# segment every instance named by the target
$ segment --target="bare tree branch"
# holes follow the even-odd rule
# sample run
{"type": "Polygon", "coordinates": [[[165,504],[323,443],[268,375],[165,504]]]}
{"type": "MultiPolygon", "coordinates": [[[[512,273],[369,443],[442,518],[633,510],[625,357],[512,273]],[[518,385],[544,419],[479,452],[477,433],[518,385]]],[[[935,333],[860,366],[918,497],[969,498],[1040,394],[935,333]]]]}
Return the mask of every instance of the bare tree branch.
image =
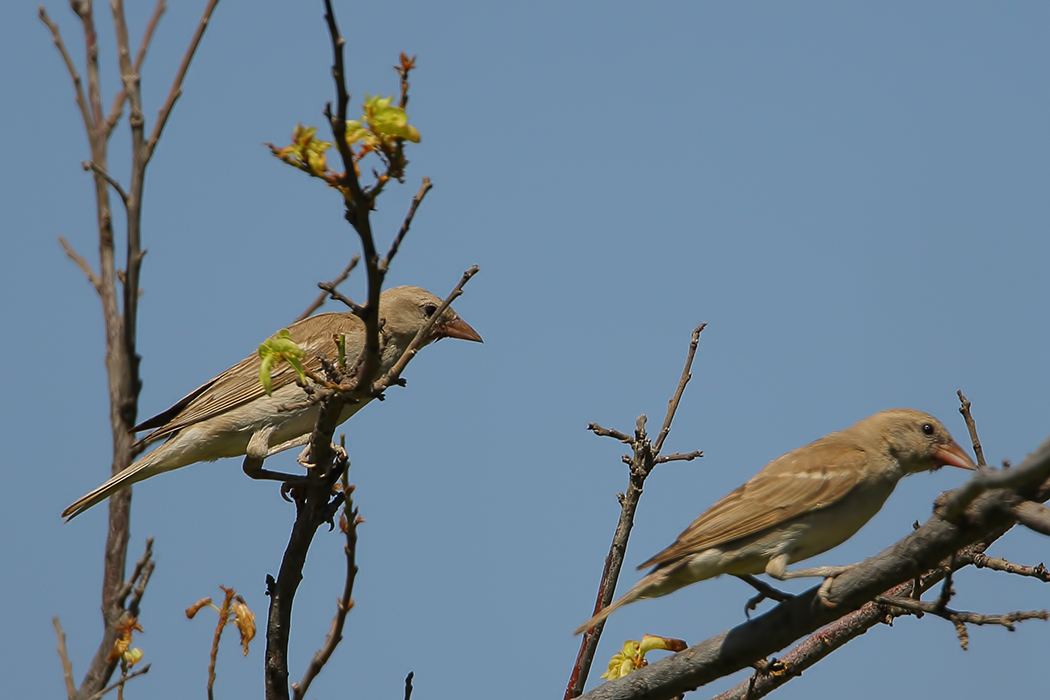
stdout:
{"type": "Polygon", "coordinates": [[[323,305],[331,294],[334,299],[335,289],[340,284],[347,279],[360,260],[360,255],[355,254],[346,267],[337,277],[330,282],[318,285],[324,290],[292,323],[295,323],[308,317],[314,313],[323,305]]]}
{"type": "MultiPolygon", "coordinates": [[[[166,10],[165,0],[158,0],[153,13],[144,31],[134,64],[134,73],[139,73],[148,48],[161,17],[166,10]]],[[[105,127],[107,134],[112,131],[119,122],[127,95],[126,91],[122,88],[115,96],[108,116],[105,121],[105,127]]]]}
{"type": "Polygon", "coordinates": [[[148,164],[156,148],[157,144],[175,103],[182,93],[182,84],[196,50],[208,25],[219,0],[209,0],[202,15],[197,28],[184,55],[166,101],[160,110],[152,133],[146,145],[145,160],[148,164]]]}
{"type": "Polygon", "coordinates": [[[152,664],[147,664],[138,670],[123,676],[117,681],[88,697],[86,700],[98,700],[112,691],[116,689],[122,689],[126,683],[135,678],[144,675],[149,672],[152,664]]]}
{"type": "Polygon", "coordinates": [[[1024,501],[1013,507],[1013,512],[1019,522],[1030,529],[1045,535],[1050,535],[1050,508],[1043,504],[1030,501],[1024,501]]]}
{"type": "Polygon", "coordinates": [[[977,465],[979,469],[983,469],[987,468],[982,446],[978,436],[975,423],[970,410],[972,405],[970,401],[964,396],[960,389],[957,393],[961,403],[959,411],[963,417],[969,433],[977,461],[977,465]]]}
{"type": "Polygon", "coordinates": [[[413,198],[411,204],[398,233],[395,237],[384,259],[380,262],[378,266],[381,271],[385,273],[388,269],[391,262],[398,251],[401,244],[410,227],[416,211],[419,206],[426,195],[433,186],[429,178],[424,176],[420,189],[413,198]]]}
{"type": "Polygon", "coordinates": [[[328,634],[321,649],[316,652],[299,683],[292,685],[293,699],[300,700],[305,697],[313,680],[321,671],[342,639],[342,633],[348,611],[353,607],[352,592],[358,569],[356,561],[357,528],[360,518],[351,498],[352,489],[344,472],[342,483],[345,498],[343,514],[340,525],[345,535],[344,553],[346,558],[346,573],[344,581],[344,591],[337,604],[337,611],[328,634]]]}
{"type": "Polygon", "coordinates": [[[101,281],[91,268],[90,265],[83,256],[76,252],[63,236],[59,236],[59,241],[66,254],[84,273],[97,292],[100,292],[101,286],[101,281]]]}
{"type": "Polygon", "coordinates": [[[72,663],[68,655],[68,651],[66,645],[66,637],[59,620],[58,616],[53,616],[53,623],[58,641],[57,651],[62,665],[64,681],[68,700],[73,700],[77,691],[73,675],[72,663]]]}
{"type": "MultiPolygon", "coordinates": [[[[136,344],[139,273],[145,251],[140,245],[142,193],[145,170],[150,154],[144,146],[139,70],[165,5],[160,0],[142,38],[134,65],[131,60],[123,0],[111,2],[123,90],[117,94],[108,119],[103,118],[98,38],[91,0],[70,0],[71,7],[80,20],[84,34],[86,90],[56,26],[41,7],[40,18],[49,29],[73,83],[90,150],[90,158],[84,167],[93,173],[99,258],[98,274],[64,239],[59,239],[68,256],[83,270],[98,294],[103,311],[113,454],[110,470],[113,475],[129,466],[137,452],[130,431],[136,422],[138,397],[141,385],[136,344]],[[132,138],[130,184],[126,191],[108,172],[108,141],[119,118],[125,100],[130,104],[129,123],[132,138]],[[113,222],[109,191],[111,186],[121,199],[127,212],[126,247],[122,271],[117,268],[113,222]]],[[[131,490],[124,490],[110,497],[102,586],[103,633],[93,659],[74,697],[81,699],[98,697],[114,689],[121,691],[128,679],[146,672],[147,667],[106,687],[118,663],[112,651],[119,636],[118,627],[137,615],[138,607],[154,566],[149,549],[129,582],[124,581],[129,537],[131,490]]],[[[183,69],[189,62],[192,51],[183,60],[183,69]]]]}
{"type": "Polygon", "coordinates": [[[1015,564],[1004,559],[989,557],[981,553],[974,558],[974,566],[978,568],[986,568],[1007,573],[1036,578],[1044,582],[1050,583],[1050,570],[1049,572],[1042,562],[1034,567],[1015,564]]]}
{"type": "MultiPolygon", "coordinates": [[[[679,382],[671,399],[656,444],[650,443],[645,431],[646,418],[644,414],[638,418],[634,437],[615,430],[605,429],[592,422],[587,428],[597,435],[611,437],[632,446],[633,457],[623,459],[629,466],[629,480],[626,492],[618,495],[621,512],[608,555],[606,557],[594,609],[595,614],[612,602],[635,515],[645,480],[660,459],[659,453],[665,440],[687,384],[691,377],[691,367],[698,346],[700,335],[706,324],[702,324],[693,330],[687,356],[679,382]]],[[[604,621],[583,633],[580,649],[572,669],[564,696],[565,700],[571,700],[583,692],[604,625],[604,621]]],[[[685,456],[673,455],[664,460],[685,459],[685,456]]]]}

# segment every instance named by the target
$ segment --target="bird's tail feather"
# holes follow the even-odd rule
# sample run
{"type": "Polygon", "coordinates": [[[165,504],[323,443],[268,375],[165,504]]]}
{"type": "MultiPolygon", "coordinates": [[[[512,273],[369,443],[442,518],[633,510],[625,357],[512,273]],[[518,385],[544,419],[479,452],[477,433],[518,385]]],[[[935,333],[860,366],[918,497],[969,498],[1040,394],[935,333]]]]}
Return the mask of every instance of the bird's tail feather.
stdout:
{"type": "Polygon", "coordinates": [[[602,622],[610,615],[618,609],[623,606],[645,597],[648,590],[652,585],[655,576],[661,572],[659,570],[651,573],[641,580],[625,594],[615,601],[598,612],[586,622],[575,630],[574,634],[578,635],[592,629],[602,622]]]}
{"type": "Polygon", "coordinates": [[[100,486],[80,498],[62,512],[62,517],[66,518],[66,522],[108,498],[118,491],[153,475],[158,471],[153,469],[157,454],[161,450],[154,450],[108,480],[100,486]]]}

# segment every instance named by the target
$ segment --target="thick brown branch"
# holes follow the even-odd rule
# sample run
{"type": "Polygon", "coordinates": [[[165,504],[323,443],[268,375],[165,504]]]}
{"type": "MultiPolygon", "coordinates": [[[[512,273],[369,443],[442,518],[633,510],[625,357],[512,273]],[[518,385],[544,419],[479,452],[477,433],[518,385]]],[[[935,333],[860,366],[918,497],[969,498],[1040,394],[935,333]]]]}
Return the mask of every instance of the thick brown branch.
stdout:
{"type": "MultiPolygon", "coordinates": [[[[889,608],[870,602],[857,610],[844,616],[819,630],[801,642],[779,659],[782,673],[773,674],[758,673],[716,697],[712,700],[757,700],[802,674],[821,660],[878,624],[891,622],[894,617],[904,614],[901,610],[889,608]]],[[[900,584],[885,592],[888,596],[910,596],[916,599],[943,579],[947,570],[943,567],[937,567],[910,582],[900,584]]],[[[961,568],[974,561],[981,552],[1009,529],[1004,527],[987,536],[981,541],[956,553],[954,567],[961,568]]]]}
{"type": "Polygon", "coordinates": [[[1050,508],[1043,504],[1030,501],[1024,501],[1013,507],[1013,513],[1019,522],[1030,529],[1045,535],[1050,535],[1050,508]]]}

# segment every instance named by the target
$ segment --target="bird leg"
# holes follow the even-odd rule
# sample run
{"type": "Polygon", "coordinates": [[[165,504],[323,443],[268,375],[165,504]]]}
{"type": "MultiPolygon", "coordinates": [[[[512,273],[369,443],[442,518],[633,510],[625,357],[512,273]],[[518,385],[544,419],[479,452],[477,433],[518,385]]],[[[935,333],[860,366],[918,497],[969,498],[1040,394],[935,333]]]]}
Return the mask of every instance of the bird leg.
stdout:
{"type": "Polygon", "coordinates": [[[247,447],[242,467],[245,474],[254,479],[265,480],[274,480],[289,483],[300,483],[305,481],[305,476],[287,474],[264,469],[262,465],[265,459],[270,453],[268,442],[274,429],[272,428],[256,431],[252,436],[247,447]]]}
{"type": "Polygon", "coordinates": [[[310,433],[308,433],[295,439],[286,441],[275,446],[268,448],[265,456],[270,457],[286,450],[308,444],[310,439],[310,433]]]}
{"type": "Polygon", "coordinates": [[[750,575],[743,574],[734,576],[755,588],[758,594],[747,601],[744,611],[747,618],[750,619],[750,611],[756,610],[758,605],[765,599],[770,599],[779,602],[784,602],[795,597],[794,595],[781,591],[750,575]]]}
{"type": "Polygon", "coordinates": [[[786,552],[771,559],[766,566],[766,573],[774,578],[782,581],[795,578],[814,577],[820,577],[825,578],[818,591],[818,596],[822,603],[830,608],[835,606],[828,598],[834,579],[856,565],[836,566],[826,566],[786,571],[789,556],[786,552]]]}

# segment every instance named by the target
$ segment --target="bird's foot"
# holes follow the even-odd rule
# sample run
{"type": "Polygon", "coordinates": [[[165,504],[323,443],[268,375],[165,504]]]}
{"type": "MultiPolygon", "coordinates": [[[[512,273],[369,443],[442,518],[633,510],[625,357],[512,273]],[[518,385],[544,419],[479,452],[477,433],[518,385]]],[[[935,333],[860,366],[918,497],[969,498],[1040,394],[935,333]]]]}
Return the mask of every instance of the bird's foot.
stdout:
{"type": "Polygon", "coordinates": [[[830,600],[831,590],[837,577],[852,568],[852,566],[840,566],[836,567],[824,567],[822,568],[833,570],[828,573],[818,589],[817,596],[820,601],[825,607],[833,608],[838,605],[830,600]]]}
{"type": "MultiPolygon", "coordinates": [[[[332,463],[341,469],[341,465],[345,465],[349,460],[347,451],[340,445],[332,443],[330,447],[332,451],[332,463]]],[[[296,462],[308,470],[312,470],[316,468],[316,463],[310,461],[310,448],[308,444],[296,458],[296,462]]]]}
{"type": "Polygon", "coordinates": [[[758,594],[748,600],[744,608],[745,616],[750,620],[750,612],[757,609],[757,607],[763,600],[770,599],[779,602],[784,602],[795,597],[794,595],[777,589],[762,581],[750,575],[737,575],[737,577],[750,585],[758,591],[758,594]]]}

